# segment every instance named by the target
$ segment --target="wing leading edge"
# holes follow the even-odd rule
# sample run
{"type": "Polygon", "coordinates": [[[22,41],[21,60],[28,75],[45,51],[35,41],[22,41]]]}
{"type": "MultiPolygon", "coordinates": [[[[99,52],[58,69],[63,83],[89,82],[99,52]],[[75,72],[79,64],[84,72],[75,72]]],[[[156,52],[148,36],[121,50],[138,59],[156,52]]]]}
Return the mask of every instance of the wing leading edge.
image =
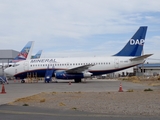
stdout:
{"type": "Polygon", "coordinates": [[[90,65],[85,65],[78,67],[66,70],[65,72],[69,74],[70,73],[82,73],[87,70],[91,67],[95,65],[88,64],[90,65]]]}

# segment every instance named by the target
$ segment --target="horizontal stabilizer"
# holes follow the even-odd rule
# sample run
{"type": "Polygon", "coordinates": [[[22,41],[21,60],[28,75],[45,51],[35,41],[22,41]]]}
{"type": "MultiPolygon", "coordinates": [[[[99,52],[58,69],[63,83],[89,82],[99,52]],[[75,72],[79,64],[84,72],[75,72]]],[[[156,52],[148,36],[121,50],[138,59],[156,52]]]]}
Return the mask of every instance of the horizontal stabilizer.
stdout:
{"type": "Polygon", "coordinates": [[[144,55],[130,59],[132,61],[144,60],[144,59],[149,57],[154,54],[147,54],[145,55],[144,55]]]}

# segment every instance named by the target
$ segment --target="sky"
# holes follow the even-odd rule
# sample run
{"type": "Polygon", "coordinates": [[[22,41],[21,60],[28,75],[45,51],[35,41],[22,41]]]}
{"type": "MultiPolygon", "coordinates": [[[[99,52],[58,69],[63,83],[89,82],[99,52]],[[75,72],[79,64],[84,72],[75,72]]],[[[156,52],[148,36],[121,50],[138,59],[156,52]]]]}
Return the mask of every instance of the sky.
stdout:
{"type": "Polygon", "coordinates": [[[42,57],[68,57],[105,56],[109,56],[114,54],[121,50],[124,46],[137,30],[141,26],[148,26],[148,28],[144,48],[144,53],[151,53],[155,54],[150,58],[160,59],[160,1],[158,0],[115,0],[13,0],[0,0],[0,49],[12,49],[18,51],[20,51],[25,44],[29,41],[35,41],[34,43],[33,54],[35,54],[38,50],[43,49],[42,57]]]}

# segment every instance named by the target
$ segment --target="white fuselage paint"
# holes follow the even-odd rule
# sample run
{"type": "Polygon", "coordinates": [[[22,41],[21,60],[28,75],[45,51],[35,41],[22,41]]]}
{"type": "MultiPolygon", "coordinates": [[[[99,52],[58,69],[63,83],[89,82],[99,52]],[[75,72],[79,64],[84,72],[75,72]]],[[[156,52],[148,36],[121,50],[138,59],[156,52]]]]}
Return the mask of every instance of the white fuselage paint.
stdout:
{"type": "MultiPolygon", "coordinates": [[[[54,69],[59,70],[65,70],[74,68],[85,65],[90,64],[94,65],[87,70],[88,71],[92,73],[93,72],[97,72],[113,70],[118,71],[127,68],[132,67],[136,65],[140,64],[144,62],[144,60],[135,61],[131,61],[130,59],[135,57],[120,57],[113,56],[109,57],[90,57],[72,58],[48,58],[34,59],[21,61],[15,64],[16,65],[5,69],[5,71],[6,73],[14,76],[15,75],[21,73],[28,72],[32,71],[33,72],[37,70],[46,69],[48,69],[47,68],[49,64],[49,68],[52,68],[54,64],[54,69]]],[[[106,73],[107,75],[107,72],[106,73]]]]}

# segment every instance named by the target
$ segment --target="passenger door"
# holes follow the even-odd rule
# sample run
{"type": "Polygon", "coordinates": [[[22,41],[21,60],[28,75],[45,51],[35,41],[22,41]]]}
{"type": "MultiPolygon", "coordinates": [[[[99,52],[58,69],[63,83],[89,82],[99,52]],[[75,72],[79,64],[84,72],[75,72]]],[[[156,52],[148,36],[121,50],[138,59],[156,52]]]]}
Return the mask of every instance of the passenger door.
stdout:
{"type": "Polygon", "coordinates": [[[24,64],[24,71],[28,71],[29,70],[29,66],[28,61],[25,61],[24,64]]]}
{"type": "Polygon", "coordinates": [[[115,58],[114,63],[115,68],[119,68],[119,59],[117,58],[115,58]]]}

